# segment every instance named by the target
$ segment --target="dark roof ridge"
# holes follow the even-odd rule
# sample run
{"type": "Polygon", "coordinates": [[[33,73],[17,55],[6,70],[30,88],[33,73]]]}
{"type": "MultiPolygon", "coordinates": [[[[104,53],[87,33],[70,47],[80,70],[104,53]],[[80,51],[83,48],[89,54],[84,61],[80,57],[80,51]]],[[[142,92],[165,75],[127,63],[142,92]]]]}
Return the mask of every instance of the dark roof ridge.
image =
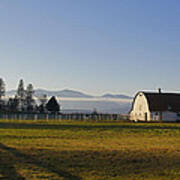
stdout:
{"type": "Polygon", "coordinates": [[[145,94],[152,94],[156,95],[154,94],[165,95],[180,95],[180,93],[166,92],[160,92],[162,93],[157,92],[153,92],[143,91],[139,91],[145,94]]]}

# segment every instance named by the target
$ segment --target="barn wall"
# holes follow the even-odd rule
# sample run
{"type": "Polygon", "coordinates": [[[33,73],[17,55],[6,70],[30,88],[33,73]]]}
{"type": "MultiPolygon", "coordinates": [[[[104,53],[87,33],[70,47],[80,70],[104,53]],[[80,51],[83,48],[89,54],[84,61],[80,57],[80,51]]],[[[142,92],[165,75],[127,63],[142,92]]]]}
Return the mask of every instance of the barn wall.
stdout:
{"type": "MultiPolygon", "coordinates": [[[[163,112],[162,113],[162,121],[164,122],[168,121],[169,122],[173,121],[172,122],[176,121],[180,121],[180,116],[178,116],[178,113],[167,111],[163,112]]],[[[152,121],[160,121],[160,113],[158,112],[153,112],[152,111],[151,116],[152,121]]]]}
{"type": "Polygon", "coordinates": [[[147,121],[150,121],[151,119],[151,117],[148,104],[147,100],[144,94],[142,93],[138,93],[140,94],[137,94],[134,100],[133,107],[132,106],[132,111],[130,113],[130,120],[141,121],[145,121],[146,119],[146,115],[144,114],[147,114],[147,121]]]}
{"type": "Polygon", "coordinates": [[[163,112],[162,115],[162,120],[165,121],[177,121],[178,117],[177,118],[177,113],[166,111],[168,112],[163,112]]]}

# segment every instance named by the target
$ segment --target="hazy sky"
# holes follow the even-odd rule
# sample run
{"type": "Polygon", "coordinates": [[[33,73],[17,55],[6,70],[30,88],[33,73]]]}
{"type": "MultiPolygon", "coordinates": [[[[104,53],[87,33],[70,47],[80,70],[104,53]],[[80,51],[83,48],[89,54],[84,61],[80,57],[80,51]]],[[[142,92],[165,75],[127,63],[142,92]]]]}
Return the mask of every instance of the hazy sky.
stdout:
{"type": "Polygon", "coordinates": [[[8,89],[15,89],[20,78],[24,79],[26,83],[33,83],[35,87],[51,89],[62,89],[67,88],[80,90],[92,94],[102,94],[108,92],[132,95],[138,91],[144,89],[154,89],[161,87],[165,90],[180,90],[180,0],[77,0],[0,0],[0,76],[4,78],[8,89]]]}

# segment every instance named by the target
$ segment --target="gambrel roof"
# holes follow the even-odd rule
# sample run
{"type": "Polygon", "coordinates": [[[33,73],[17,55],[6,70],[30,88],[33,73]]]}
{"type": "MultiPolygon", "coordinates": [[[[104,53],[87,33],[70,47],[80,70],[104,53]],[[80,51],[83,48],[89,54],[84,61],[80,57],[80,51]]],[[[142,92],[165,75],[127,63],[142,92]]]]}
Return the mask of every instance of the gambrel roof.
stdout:
{"type": "Polygon", "coordinates": [[[147,100],[149,105],[149,109],[151,112],[154,111],[165,111],[180,112],[180,94],[176,93],[163,93],[147,92],[142,92],[145,96],[147,100]]]}

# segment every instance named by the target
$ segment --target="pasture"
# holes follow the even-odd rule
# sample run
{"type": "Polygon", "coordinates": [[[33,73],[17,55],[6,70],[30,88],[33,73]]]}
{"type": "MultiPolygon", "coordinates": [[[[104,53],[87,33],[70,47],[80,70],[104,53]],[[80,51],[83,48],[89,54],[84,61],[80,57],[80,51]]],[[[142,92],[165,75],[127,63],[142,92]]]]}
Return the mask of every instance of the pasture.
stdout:
{"type": "Polygon", "coordinates": [[[180,179],[180,124],[142,123],[98,122],[86,122],[64,121],[51,120],[47,121],[13,120],[0,120],[0,179],[19,180],[27,179],[28,180],[40,180],[44,179],[59,180],[126,180],[160,179],[164,180],[175,179],[180,179]]]}

